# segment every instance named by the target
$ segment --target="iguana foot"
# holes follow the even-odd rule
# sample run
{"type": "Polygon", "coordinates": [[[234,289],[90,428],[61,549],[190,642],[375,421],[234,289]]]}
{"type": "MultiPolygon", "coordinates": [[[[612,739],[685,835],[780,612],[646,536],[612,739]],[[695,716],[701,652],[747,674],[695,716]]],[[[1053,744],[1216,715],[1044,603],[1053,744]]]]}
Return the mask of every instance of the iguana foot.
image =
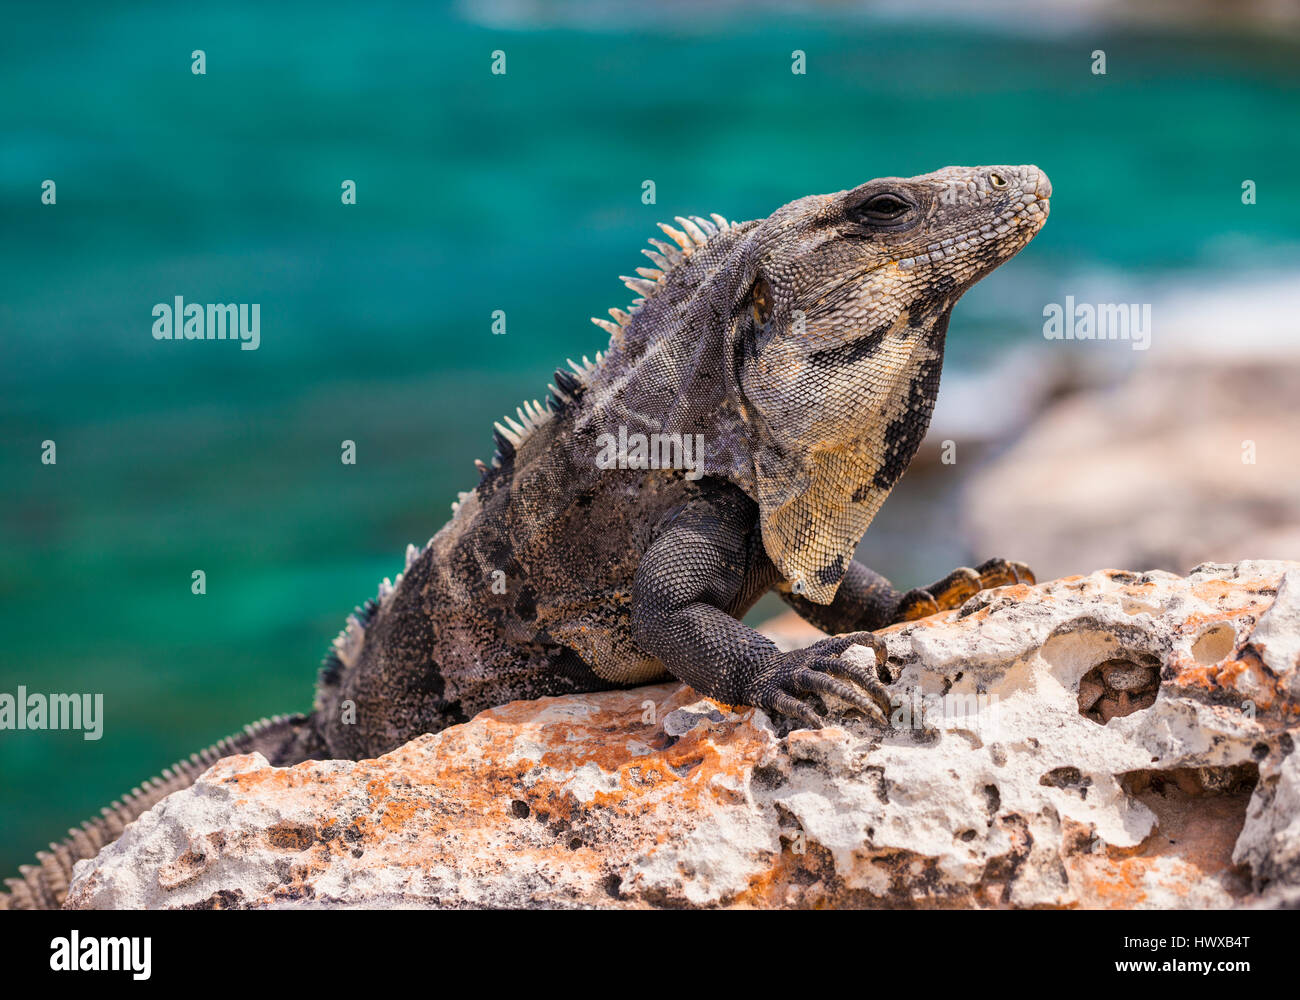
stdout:
{"type": "Polygon", "coordinates": [[[869,646],[875,651],[878,663],[883,663],[887,654],[884,641],[872,633],[863,631],[828,637],[806,648],[775,655],[756,680],[757,692],[749,703],[799,720],[810,728],[820,728],[827,720],[807,701],[811,695],[831,694],[851,704],[870,716],[887,724],[892,707],[889,693],[874,670],[839,658],[852,645],[869,646]]]}
{"type": "Polygon", "coordinates": [[[1028,566],[1023,563],[994,558],[988,560],[975,569],[960,567],[930,586],[909,591],[901,599],[895,614],[895,621],[911,621],[942,611],[959,607],[970,597],[982,590],[1015,583],[1036,583],[1036,578],[1028,566]]]}

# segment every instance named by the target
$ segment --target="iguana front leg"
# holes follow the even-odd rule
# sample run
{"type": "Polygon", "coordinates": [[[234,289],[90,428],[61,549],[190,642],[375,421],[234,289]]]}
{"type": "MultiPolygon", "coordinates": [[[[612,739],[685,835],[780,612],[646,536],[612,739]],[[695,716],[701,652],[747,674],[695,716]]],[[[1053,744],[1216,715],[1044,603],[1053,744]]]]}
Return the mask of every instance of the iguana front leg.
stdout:
{"type": "Polygon", "coordinates": [[[728,704],[757,706],[793,717],[816,729],[825,721],[809,698],[829,693],[876,717],[889,719],[889,695],[873,671],[839,658],[850,645],[861,644],[881,648],[880,640],[866,632],[830,637],[805,649],[782,653],[774,642],[742,624],[731,612],[740,612],[773,582],[774,570],[758,543],[753,502],[725,490],[694,499],[664,525],[642,558],[633,580],[632,619],[634,639],[644,650],[659,658],[671,673],[700,692],[728,704]]]}
{"type": "Polygon", "coordinates": [[[994,558],[976,568],[960,567],[930,586],[901,593],[893,588],[888,580],[856,561],[852,562],[832,603],[821,606],[782,587],[781,596],[809,623],[829,633],[879,629],[899,621],[912,620],[961,606],[967,599],[981,590],[1019,582],[1036,583],[1034,575],[1025,564],[994,558]]]}

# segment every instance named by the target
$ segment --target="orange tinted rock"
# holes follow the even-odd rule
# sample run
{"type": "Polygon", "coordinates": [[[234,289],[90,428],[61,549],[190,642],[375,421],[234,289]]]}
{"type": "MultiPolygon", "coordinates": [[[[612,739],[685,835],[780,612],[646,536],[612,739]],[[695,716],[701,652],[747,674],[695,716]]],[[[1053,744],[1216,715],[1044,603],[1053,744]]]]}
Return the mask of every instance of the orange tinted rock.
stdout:
{"type": "MultiPolygon", "coordinates": [[[[1300,881],[1300,755],[1292,754],[1299,684],[1293,632],[1300,614],[1300,563],[1262,562],[1204,568],[1188,577],[1106,571],[1044,584],[982,591],[962,608],[884,630],[897,712],[888,730],[849,711],[821,731],[777,729],[762,711],[718,705],[677,684],[510,703],[373,760],[309,762],[277,770],[256,753],[220,760],[192,787],[163,799],[94,860],[78,863],[69,896],[72,907],[1155,907],[1238,905],[1300,881]],[[1104,665],[1152,663],[1159,689],[1098,695],[1106,723],[1082,714],[1084,676],[1102,677],[1104,665]],[[1216,624],[1232,629],[1212,642],[1214,663],[1199,640],[1216,624]]],[[[869,649],[847,654],[871,663],[869,649]]]]}

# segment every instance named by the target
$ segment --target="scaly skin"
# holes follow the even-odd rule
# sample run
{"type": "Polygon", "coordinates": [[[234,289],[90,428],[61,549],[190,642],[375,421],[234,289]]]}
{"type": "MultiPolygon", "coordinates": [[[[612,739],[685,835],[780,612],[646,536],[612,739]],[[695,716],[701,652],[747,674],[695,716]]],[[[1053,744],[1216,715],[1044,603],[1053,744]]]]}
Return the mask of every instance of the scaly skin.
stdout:
{"type": "MultiPolygon", "coordinates": [[[[881,647],[870,630],[958,605],[978,589],[1034,578],[1023,565],[996,559],[906,594],[852,559],[856,545],[924,437],[937,392],[949,314],[965,289],[1022,249],[1047,220],[1050,183],[1037,167],[950,168],[911,179],[885,178],[833,195],[805,197],[746,224],[686,218],[647,254],[657,266],[625,281],[642,296],[629,313],[611,309],[609,349],[595,360],[558,373],[547,405],[529,404],[497,431],[498,455],[424,549],[409,548],[405,572],[353,617],[325,662],[312,715],[280,719],[229,746],[256,746],[281,765],[315,757],[369,758],[509,700],[642,684],[673,676],[728,704],[757,706],[812,727],[824,722],[823,695],[833,695],[870,715],[888,718],[885,675],[849,664],[839,654],[856,642],[881,647]],[[787,654],[739,620],[771,588],[813,624],[837,636],[787,654]],[[671,434],[703,445],[693,468],[608,467],[618,441],[636,442],[636,434],[671,434]]],[[[49,905],[60,900],[70,861],[113,830],[75,847],[64,843],[14,881],[11,905],[49,905]]],[[[116,812],[115,827],[152,804],[141,794],[116,812]]]]}

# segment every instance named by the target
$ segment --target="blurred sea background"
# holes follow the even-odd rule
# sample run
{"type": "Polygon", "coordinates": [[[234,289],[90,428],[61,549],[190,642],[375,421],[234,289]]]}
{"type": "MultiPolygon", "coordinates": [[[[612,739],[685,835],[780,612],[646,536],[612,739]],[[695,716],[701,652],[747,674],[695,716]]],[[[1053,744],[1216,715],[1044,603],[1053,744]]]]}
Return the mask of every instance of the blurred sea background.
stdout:
{"type": "MultiPolygon", "coordinates": [[[[632,298],[615,277],[636,267],[656,222],[684,213],[756,218],[797,197],[952,164],[1038,163],[1053,179],[1052,219],[1028,251],[970,292],[953,316],[945,375],[946,429],[1016,406],[1020,381],[986,377],[1013,357],[1020,372],[1090,362],[1102,352],[1138,362],[1128,345],[1051,343],[1042,336],[1044,303],[1087,299],[1177,304],[1195,320],[1249,313],[1262,321],[1231,333],[1234,349],[1294,328],[1300,237],[1300,47],[1287,6],[1234,3],[1149,6],[1134,20],[1113,4],[664,4],[264,4],[230,0],[216,5],[10,5],[0,37],[0,516],[1,692],[103,692],[104,738],[87,743],[78,732],[0,732],[0,875],[140,780],[262,715],[309,709],[316,666],[347,614],[446,520],[455,493],[477,482],[472,459],[491,457],[491,421],[542,393],[557,364],[599,350],[607,337],[586,320],[632,298]],[[261,347],[153,340],[151,308],[180,294],[188,301],[261,303],[261,347]],[[340,204],[342,180],[356,180],[357,205],[340,204]],[[340,464],[342,440],[356,441],[357,465],[340,464]],[[57,182],[57,205],[41,205],[41,182],[57,182]],[[1242,205],[1242,180],[1258,184],[1258,205],[1242,205]],[[205,50],[207,75],[191,74],[191,50],[205,50]],[[40,463],[42,441],[56,441],[57,465],[40,463]],[[492,335],[491,313],[506,311],[508,334],[492,335]],[[488,72],[496,49],[507,53],[506,75],[488,72]],[[791,74],[793,50],[806,52],[807,75],[791,74]],[[1093,50],[1106,51],[1107,75],[1091,72],[1093,50]],[[206,572],[207,594],[191,594],[193,570],[206,572]],[[641,203],[644,180],[654,180],[658,204],[641,203]]],[[[865,539],[863,557],[904,586],[922,585],[966,558],[961,539],[927,529],[897,497],[865,539]]]]}

